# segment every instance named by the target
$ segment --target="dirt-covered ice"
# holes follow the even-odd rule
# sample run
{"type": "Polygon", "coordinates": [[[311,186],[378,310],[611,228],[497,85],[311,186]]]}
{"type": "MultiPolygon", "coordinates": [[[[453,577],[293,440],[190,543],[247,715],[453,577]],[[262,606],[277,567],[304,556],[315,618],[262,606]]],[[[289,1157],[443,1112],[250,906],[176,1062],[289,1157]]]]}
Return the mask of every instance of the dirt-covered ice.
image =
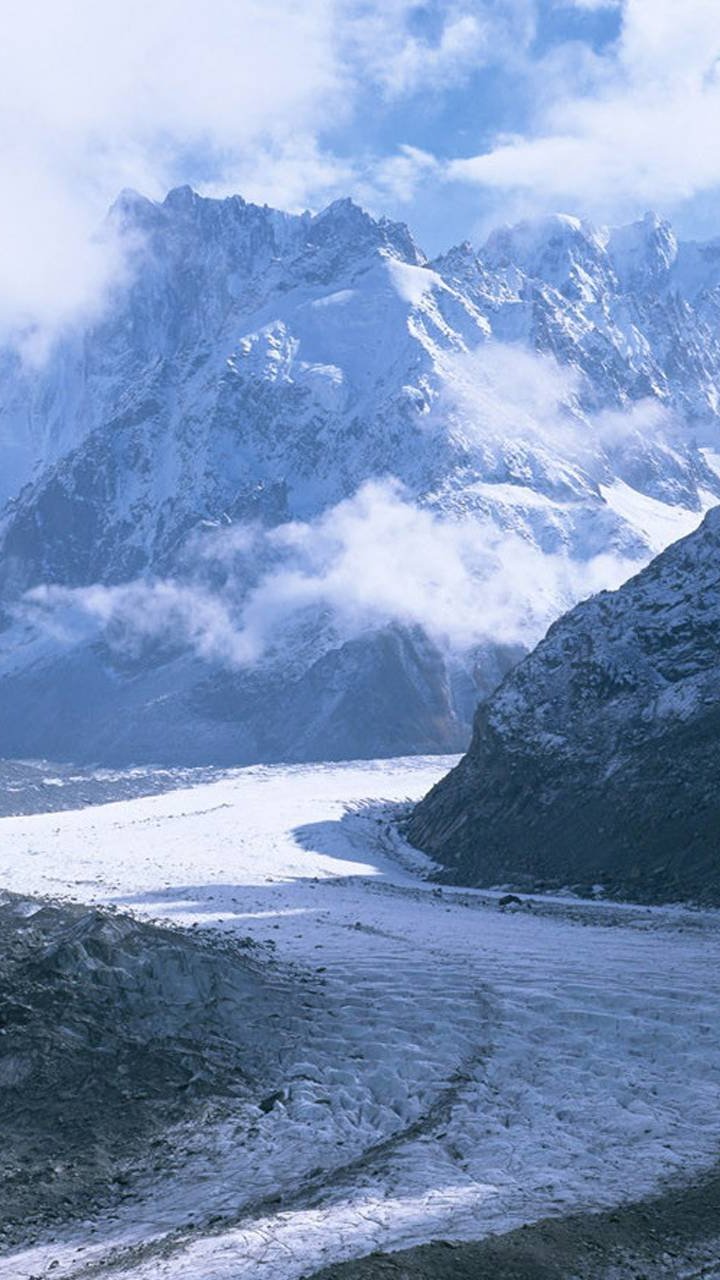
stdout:
{"type": "Polygon", "coordinates": [[[104,910],[6,894],[0,901],[0,1237],[5,1241],[30,1235],[70,1217],[129,1196],[140,1171],[148,1166],[165,1171],[180,1159],[193,1128],[262,1098],[278,1077],[278,1065],[291,1020],[285,1013],[296,997],[292,979],[281,978],[266,951],[242,941],[191,930],[156,926],[104,910]]]}
{"type": "Polygon", "coordinates": [[[272,963],[297,994],[280,1011],[264,1010],[267,1035],[279,1043],[265,1093],[198,1124],[163,1168],[146,1168],[120,1200],[87,1223],[72,1222],[7,1253],[0,1276],[20,1280],[52,1269],[57,1278],[121,1275],[137,1280],[239,1280],[263,1276],[294,1280],[328,1263],[437,1238],[474,1239],[538,1219],[650,1195],[667,1178],[686,1178],[709,1168],[717,1157],[720,1127],[716,1104],[720,1077],[720,922],[716,913],[545,900],[504,912],[495,895],[436,887],[422,880],[422,863],[403,844],[391,820],[404,800],[422,795],[450,761],[414,759],[361,764],[247,769],[195,787],[77,811],[8,818],[0,822],[0,882],[18,894],[41,893],[132,912],[135,918],[212,930],[217,937],[274,944],[272,963]]]}

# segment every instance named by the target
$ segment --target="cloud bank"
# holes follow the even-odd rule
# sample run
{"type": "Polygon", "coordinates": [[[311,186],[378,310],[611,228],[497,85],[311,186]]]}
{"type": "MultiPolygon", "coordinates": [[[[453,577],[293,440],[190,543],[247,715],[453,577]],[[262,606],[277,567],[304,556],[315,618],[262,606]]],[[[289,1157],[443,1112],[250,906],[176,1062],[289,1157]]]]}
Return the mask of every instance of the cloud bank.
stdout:
{"type": "Polygon", "coordinates": [[[458,0],[278,0],[271,7],[259,0],[154,0],[152,5],[130,0],[120,8],[87,0],[31,0],[6,8],[0,45],[0,160],[5,185],[0,210],[0,342],[17,333],[37,335],[36,348],[65,325],[90,321],[128,270],[124,244],[102,223],[109,205],[124,186],[160,199],[172,185],[188,182],[206,195],[237,193],[287,209],[316,208],[349,193],[375,212],[405,217],[436,241],[479,232],[493,223],[561,207],[612,223],[658,205],[669,214],[720,188],[720,143],[716,127],[720,103],[720,8],[703,0],[458,0]],[[595,41],[582,27],[609,21],[620,36],[595,41]]]}
{"type": "Polygon", "coordinates": [[[0,326],[53,325],[90,313],[123,265],[117,248],[96,235],[109,203],[121,188],[136,185],[154,197],[164,194],[185,154],[196,153],[195,171],[212,162],[212,153],[256,151],[294,133],[317,128],[323,111],[342,112],[346,78],[334,41],[334,7],[329,0],[282,0],[272,8],[255,0],[209,0],[203,7],[186,0],[156,0],[150,5],[131,0],[119,7],[86,0],[31,0],[5,13],[0,51],[0,156],[5,187],[0,213],[0,326]]]}
{"type": "Polygon", "coordinates": [[[608,453],[636,442],[653,441],[660,447],[671,446],[678,437],[678,426],[672,412],[652,396],[615,410],[589,411],[584,403],[592,389],[578,366],[562,364],[551,354],[536,352],[520,345],[490,340],[469,352],[444,353],[442,360],[443,387],[432,416],[443,431],[449,420],[452,432],[472,449],[484,451],[486,465],[494,456],[517,445],[527,445],[536,458],[545,458],[554,468],[581,467],[591,482],[604,479],[608,453]]]}
{"type": "Polygon", "coordinates": [[[639,440],[670,449],[675,426],[671,413],[654,399],[590,414],[582,407],[586,384],[581,370],[518,345],[487,341],[471,352],[444,352],[440,358],[440,386],[425,427],[450,437],[471,460],[475,475],[495,479],[502,512],[493,520],[493,483],[463,489],[457,512],[452,491],[443,493],[441,510],[416,498],[392,477],[368,480],[351,496],[307,521],[292,521],[270,529],[250,523],[199,528],[184,548],[181,570],[174,577],[76,589],[47,585],[31,592],[22,605],[21,616],[66,645],[102,637],[114,650],[140,657],[147,648],[192,652],[201,659],[239,670],[280,657],[284,665],[323,635],[334,645],[390,625],[421,628],[443,652],[460,657],[487,643],[532,646],[561,612],[597,590],[619,586],[637,567],[644,541],[619,524],[612,554],[591,554],[610,539],[607,527],[600,542],[594,523],[602,509],[600,486],[618,473],[607,456],[639,440]],[[526,505],[529,493],[539,524],[516,512],[513,529],[505,528],[508,501],[526,505]],[[563,490],[551,537],[542,495],[563,490]]]}
{"type": "Polygon", "coordinates": [[[214,531],[199,557],[195,575],[185,579],[139,581],[120,586],[76,589],[41,587],[28,594],[22,609],[24,619],[51,631],[54,639],[69,645],[101,636],[118,651],[139,654],[147,643],[194,652],[198,657],[239,670],[274,657],[288,639],[297,644],[297,626],[322,627],[341,643],[390,624],[422,628],[445,653],[461,655],[486,642],[530,645],[540,638],[550,621],[574,601],[599,589],[620,585],[635,563],[609,554],[581,562],[545,554],[516,534],[503,531],[489,520],[474,516],[449,516],[415,505],[394,480],[366,482],[357,493],[308,523],[293,522],[269,531],[244,527],[214,531]],[[262,566],[254,581],[247,582],[251,564],[262,566]],[[221,585],[207,583],[221,567],[221,585]]]}

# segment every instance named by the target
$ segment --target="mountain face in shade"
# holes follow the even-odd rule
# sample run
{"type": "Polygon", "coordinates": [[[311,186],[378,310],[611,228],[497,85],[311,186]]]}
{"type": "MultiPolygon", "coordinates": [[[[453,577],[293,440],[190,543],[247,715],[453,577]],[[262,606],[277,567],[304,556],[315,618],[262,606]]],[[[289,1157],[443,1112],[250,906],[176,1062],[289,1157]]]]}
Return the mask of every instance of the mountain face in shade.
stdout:
{"type": "Polygon", "coordinates": [[[543,641],[478,709],[471,747],[461,762],[415,809],[409,825],[410,841],[442,862],[450,879],[481,885],[510,884],[524,889],[602,886],[607,892],[654,901],[692,900],[720,904],[720,510],[715,509],[697,531],[673,545],[615,593],[604,592],[579,605],[553,625],[543,641]]]}
{"type": "Polygon", "coordinates": [[[692,527],[720,497],[720,245],[679,245],[668,225],[653,217],[608,234],[563,215],[496,231],[479,252],[465,244],[429,263],[404,226],[371,217],[346,199],[317,214],[290,215],[233,198],[213,201],[180,187],[159,204],[124,192],[109,216],[130,247],[129,276],[94,323],[63,335],[40,367],[25,365],[15,349],[0,351],[0,688],[0,753],[102,761],[241,762],[461,749],[468,740],[473,708],[560,613],[597,586],[614,585],[692,527]]]}

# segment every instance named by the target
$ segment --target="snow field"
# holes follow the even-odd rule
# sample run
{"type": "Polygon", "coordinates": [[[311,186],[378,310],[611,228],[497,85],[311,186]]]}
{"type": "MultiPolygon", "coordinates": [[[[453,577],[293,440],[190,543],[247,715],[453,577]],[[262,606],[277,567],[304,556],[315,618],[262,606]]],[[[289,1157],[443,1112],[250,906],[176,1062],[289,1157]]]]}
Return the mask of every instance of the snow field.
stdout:
{"type": "Polygon", "coordinates": [[[189,1136],[185,1162],[139,1181],[134,1196],[98,1223],[69,1225],[61,1238],[35,1243],[0,1264],[0,1277],[30,1279],[54,1263],[53,1277],[114,1276],[208,1280],[267,1276],[296,1280],[329,1261],[437,1237],[473,1238],[570,1208],[597,1207],[646,1194],[667,1174],[697,1171],[716,1159],[720,1126],[716,1103],[720,1074],[720,994],[717,983],[720,924],[717,915],[673,909],[638,910],[552,900],[515,913],[502,913],[491,895],[430,886],[417,877],[424,860],[405,848],[388,823],[387,803],[421,796],[453,761],[420,759],[340,765],[255,768],[188,790],[74,811],[0,821],[0,884],[12,890],[118,905],[147,917],[234,931],[274,945],[274,962],[303,978],[307,997],[287,1012],[281,1062],[282,1095],[268,1111],[245,1103],[218,1126],[189,1136]]]}

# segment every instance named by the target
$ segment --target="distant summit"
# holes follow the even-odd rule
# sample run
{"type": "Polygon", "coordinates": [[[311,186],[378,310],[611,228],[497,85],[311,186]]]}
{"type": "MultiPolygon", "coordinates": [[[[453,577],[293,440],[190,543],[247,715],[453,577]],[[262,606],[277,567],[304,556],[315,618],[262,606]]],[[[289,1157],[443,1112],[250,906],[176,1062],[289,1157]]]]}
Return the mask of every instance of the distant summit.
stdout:
{"type": "MultiPolygon", "coordinates": [[[[1,754],[91,759],[250,762],[461,749],[468,741],[474,705],[559,614],[596,586],[613,585],[697,522],[720,497],[720,253],[717,245],[684,245],[655,217],[611,234],[563,214],[496,231],[480,250],[466,243],[429,263],[403,224],[373,217],[348,199],[317,213],[289,214],[233,197],[212,200],[181,186],[158,202],[123,191],[111,211],[132,247],[127,276],[86,330],[67,332],[40,368],[26,368],[12,348],[0,352],[0,599],[4,628],[0,636],[1,754]],[[379,596],[363,583],[361,600],[341,601],[319,558],[335,555],[346,534],[324,536],[367,484],[382,485],[439,525],[449,552],[442,565],[409,548],[379,596]],[[316,542],[300,571],[308,603],[274,605],[274,574],[316,542]],[[257,588],[271,618],[252,657],[239,658],[236,637],[257,588]],[[204,618],[223,617],[223,643],[198,641],[197,600],[204,618]],[[423,589],[401,590],[412,565],[439,604],[431,617],[423,589]],[[186,605],[173,605],[159,629],[156,601],[160,592],[186,605]],[[27,609],[27,591],[44,592],[45,613],[27,609]],[[253,554],[228,551],[252,536],[253,554]]],[[[352,598],[353,573],[341,586],[352,598]]]]}

